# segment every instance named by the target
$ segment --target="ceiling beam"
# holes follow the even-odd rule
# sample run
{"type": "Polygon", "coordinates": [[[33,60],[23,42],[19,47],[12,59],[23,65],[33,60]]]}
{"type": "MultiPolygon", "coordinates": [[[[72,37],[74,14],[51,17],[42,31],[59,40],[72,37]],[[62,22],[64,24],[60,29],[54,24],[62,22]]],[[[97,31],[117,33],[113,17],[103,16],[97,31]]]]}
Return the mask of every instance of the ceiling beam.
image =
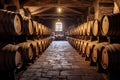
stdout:
{"type": "Polygon", "coordinates": [[[75,20],[73,18],[65,17],[57,17],[59,18],[55,17],[39,17],[40,19],[49,20],[58,19],[62,19],[67,20],[65,19],[70,20],[75,20]]]}
{"type": "Polygon", "coordinates": [[[36,14],[36,16],[80,16],[82,15],[74,14],[36,14]]]}
{"type": "Polygon", "coordinates": [[[72,12],[79,14],[84,14],[76,10],[66,7],[63,7],[66,9],[72,12]]]}
{"type": "Polygon", "coordinates": [[[52,9],[50,7],[48,8],[49,7],[45,8],[39,10],[39,8],[37,11],[30,13],[33,15],[40,13],[41,13],[50,9],[52,9]]]}
{"type": "MultiPolygon", "coordinates": [[[[31,12],[32,13],[33,13],[42,9],[42,7],[40,7],[31,12]]],[[[30,7],[29,9],[31,9],[30,7]]]]}
{"type": "Polygon", "coordinates": [[[26,4],[23,6],[33,6],[46,7],[87,7],[91,6],[91,2],[90,4],[78,3],[72,3],[60,4],[47,3],[45,4],[46,3],[41,3],[37,4],[39,3],[36,3],[32,4],[26,4]]]}

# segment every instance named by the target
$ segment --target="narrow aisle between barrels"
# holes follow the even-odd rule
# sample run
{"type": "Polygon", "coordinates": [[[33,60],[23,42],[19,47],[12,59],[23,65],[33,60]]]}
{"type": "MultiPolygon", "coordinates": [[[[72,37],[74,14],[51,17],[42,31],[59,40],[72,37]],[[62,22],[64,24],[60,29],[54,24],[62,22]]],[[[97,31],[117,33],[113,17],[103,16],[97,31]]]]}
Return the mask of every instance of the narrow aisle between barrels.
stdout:
{"type": "Polygon", "coordinates": [[[28,67],[28,69],[22,74],[20,79],[18,80],[105,80],[102,74],[96,72],[95,68],[97,67],[93,67],[89,66],[89,61],[85,61],[85,59],[79,55],[77,51],[66,41],[53,41],[46,51],[35,61],[35,63],[28,67]]]}

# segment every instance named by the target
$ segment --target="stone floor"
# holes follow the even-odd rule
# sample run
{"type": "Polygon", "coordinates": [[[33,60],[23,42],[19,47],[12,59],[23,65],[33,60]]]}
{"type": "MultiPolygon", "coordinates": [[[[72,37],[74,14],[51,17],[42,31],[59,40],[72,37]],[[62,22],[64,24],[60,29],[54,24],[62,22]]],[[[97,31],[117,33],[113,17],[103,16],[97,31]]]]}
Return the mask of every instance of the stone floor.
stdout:
{"type": "Polygon", "coordinates": [[[20,79],[21,80],[105,80],[104,76],[102,75],[104,74],[97,73],[95,69],[97,67],[93,67],[89,66],[89,61],[85,61],[85,59],[79,55],[73,47],[66,41],[53,41],[51,44],[43,54],[43,55],[40,56],[35,62],[35,63],[28,67],[28,68],[22,75],[20,79]]]}

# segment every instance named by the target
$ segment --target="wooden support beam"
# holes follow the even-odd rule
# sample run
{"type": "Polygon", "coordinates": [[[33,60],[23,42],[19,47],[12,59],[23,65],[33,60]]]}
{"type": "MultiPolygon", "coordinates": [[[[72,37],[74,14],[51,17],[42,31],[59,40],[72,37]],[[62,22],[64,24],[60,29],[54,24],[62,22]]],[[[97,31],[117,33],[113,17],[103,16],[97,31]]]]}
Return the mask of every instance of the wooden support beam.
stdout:
{"type": "Polygon", "coordinates": [[[82,15],[76,14],[36,14],[36,16],[80,16],[82,15]]]}
{"type": "Polygon", "coordinates": [[[66,7],[63,7],[66,9],[72,12],[79,14],[84,14],[76,10],[66,7]]]}
{"type": "Polygon", "coordinates": [[[48,7],[46,8],[45,8],[41,10],[35,11],[37,12],[32,12],[31,14],[33,15],[46,11],[50,9],[52,9],[48,7]]]}
{"type": "Polygon", "coordinates": [[[70,3],[62,4],[58,4],[48,3],[50,4],[46,3],[41,3],[37,4],[39,3],[35,3],[33,4],[26,4],[23,6],[34,6],[47,7],[87,7],[91,6],[91,2],[90,4],[78,3],[70,3]]]}
{"type": "Polygon", "coordinates": [[[73,20],[73,18],[67,17],[39,17],[40,19],[49,20],[59,19],[68,20],[73,20]]]}
{"type": "Polygon", "coordinates": [[[99,6],[102,7],[113,7],[114,6],[114,2],[108,3],[101,3],[100,1],[99,6]]]}

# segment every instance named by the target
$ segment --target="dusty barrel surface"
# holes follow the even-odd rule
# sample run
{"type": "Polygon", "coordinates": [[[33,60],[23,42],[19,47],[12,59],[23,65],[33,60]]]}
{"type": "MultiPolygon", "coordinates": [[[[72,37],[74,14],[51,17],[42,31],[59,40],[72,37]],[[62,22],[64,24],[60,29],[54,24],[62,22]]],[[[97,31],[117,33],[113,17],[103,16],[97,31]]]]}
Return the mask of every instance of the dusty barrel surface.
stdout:
{"type": "Polygon", "coordinates": [[[93,35],[92,31],[93,25],[93,21],[88,21],[87,24],[87,34],[88,36],[92,36],[93,35]]]}
{"type": "Polygon", "coordinates": [[[84,45],[85,40],[81,40],[80,47],[80,51],[82,54],[83,43],[84,45]]]}
{"type": "Polygon", "coordinates": [[[34,31],[34,28],[32,19],[27,18],[23,18],[23,34],[28,35],[33,35],[34,31]]]}
{"type": "Polygon", "coordinates": [[[39,43],[39,47],[40,53],[41,54],[43,49],[42,48],[42,41],[40,39],[36,41],[39,43]]]}
{"type": "Polygon", "coordinates": [[[83,35],[83,24],[81,24],[80,27],[80,35],[83,35]]]}
{"type": "Polygon", "coordinates": [[[42,26],[44,26],[42,24],[38,23],[39,29],[39,33],[41,37],[43,34],[42,26]]]}
{"type": "Polygon", "coordinates": [[[89,42],[88,46],[86,48],[86,59],[91,60],[91,54],[93,51],[93,49],[98,42],[96,41],[91,41],[93,42],[89,42]]]}
{"type": "Polygon", "coordinates": [[[22,48],[16,45],[8,44],[6,45],[2,48],[0,50],[1,51],[0,56],[0,67],[1,65],[0,71],[7,71],[5,70],[9,71],[12,71],[16,69],[20,69],[22,67],[23,63],[22,50],[22,48]]]}
{"type": "Polygon", "coordinates": [[[84,41],[82,49],[82,52],[83,56],[86,56],[86,50],[88,45],[90,41],[88,40],[89,41],[84,41]]]}
{"type": "Polygon", "coordinates": [[[34,51],[33,55],[34,59],[37,57],[39,57],[40,47],[39,49],[39,44],[36,40],[32,41],[33,40],[28,40],[28,43],[31,43],[33,46],[33,53],[34,51]]]}
{"type": "Polygon", "coordinates": [[[22,31],[22,23],[23,21],[21,15],[17,13],[9,11],[4,10],[0,10],[0,35],[21,35],[22,31]],[[9,25],[9,26],[8,27],[8,25],[9,25]]]}
{"type": "Polygon", "coordinates": [[[39,23],[37,21],[33,21],[34,33],[36,35],[38,35],[40,32],[39,23]]]}
{"type": "Polygon", "coordinates": [[[28,63],[32,61],[33,59],[34,52],[33,49],[34,51],[32,43],[24,42],[22,43],[16,44],[21,47],[22,47],[22,54],[24,61],[24,63],[28,63]]]}
{"type": "Polygon", "coordinates": [[[101,29],[100,25],[101,27],[100,21],[96,19],[95,21],[94,19],[93,25],[92,32],[94,36],[98,36],[101,35],[101,29]]]}
{"type": "Polygon", "coordinates": [[[42,39],[42,47],[43,53],[45,51],[46,47],[46,43],[45,39],[42,39]]]}
{"type": "Polygon", "coordinates": [[[120,61],[119,63],[120,59],[120,44],[111,44],[106,46],[105,46],[102,51],[102,55],[101,64],[103,69],[106,70],[110,71],[113,72],[111,71],[115,72],[119,72],[120,70],[120,61]]]}
{"type": "Polygon", "coordinates": [[[87,22],[83,24],[83,35],[87,35],[87,22]]]}
{"type": "Polygon", "coordinates": [[[79,51],[80,47],[80,42],[82,41],[78,40],[77,47],[76,49],[79,51]]]}
{"type": "Polygon", "coordinates": [[[120,28],[119,25],[120,27],[120,13],[116,14],[108,15],[103,16],[102,21],[102,27],[101,28],[103,37],[104,36],[120,36],[120,30],[119,32],[120,28]]]}
{"type": "Polygon", "coordinates": [[[104,42],[96,44],[94,48],[93,47],[93,52],[91,54],[92,59],[94,63],[97,63],[98,59],[101,58],[101,53],[102,49],[104,46],[110,44],[107,42],[104,42]]]}

